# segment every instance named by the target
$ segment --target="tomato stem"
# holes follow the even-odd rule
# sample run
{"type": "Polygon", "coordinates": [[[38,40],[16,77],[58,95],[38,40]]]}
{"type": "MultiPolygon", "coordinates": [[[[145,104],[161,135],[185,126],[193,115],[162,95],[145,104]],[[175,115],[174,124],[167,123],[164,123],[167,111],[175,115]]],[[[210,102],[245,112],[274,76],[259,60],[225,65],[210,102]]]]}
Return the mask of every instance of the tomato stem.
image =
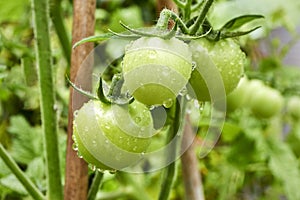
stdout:
{"type": "Polygon", "coordinates": [[[94,175],[93,181],[89,189],[87,200],[95,200],[96,198],[97,193],[102,182],[104,174],[101,172],[98,171],[98,169],[95,173],[95,177],[94,175]]]}
{"type": "Polygon", "coordinates": [[[38,77],[39,81],[40,101],[41,118],[43,130],[44,143],[46,154],[45,153],[47,171],[47,195],[48,199],[52,199],[59,200],[63,199],[63,190],[61,181],[61,177],[59,153],[57,123],[57,116],[54,85],[52,60],[50,43],[49,18],[48,12],[49,6],[48,1],[32,0],[32,5],[34,29],[34,33],[36,41],[35,46],[35,51],[37,59],[38,77]]]}
{"type": "Polygon", "coordinates": [[[181,30],[184,34],[188,32],[188,29],[185,24],[177,14],[172,11],[168,9],[163,9],[160,14],[160,16],[156,25],[156,28],[159,30],[167,30],[168,28],[168,24],[170,19],[174,20],[175,22],[176,23],[177,23],[181,30]]]}
{"type": "Polygon", "coordinates": [[[205,4],[204,5],[203,9],[200,11],[200,15],[197,18],[195,22],[191,27],[189,31],[190,36],[191,35],[194,35],[199,29],[200,27],[203,23],[209,10],[211,6],[214,1],[215,0],[207,0],[205,4]]]}

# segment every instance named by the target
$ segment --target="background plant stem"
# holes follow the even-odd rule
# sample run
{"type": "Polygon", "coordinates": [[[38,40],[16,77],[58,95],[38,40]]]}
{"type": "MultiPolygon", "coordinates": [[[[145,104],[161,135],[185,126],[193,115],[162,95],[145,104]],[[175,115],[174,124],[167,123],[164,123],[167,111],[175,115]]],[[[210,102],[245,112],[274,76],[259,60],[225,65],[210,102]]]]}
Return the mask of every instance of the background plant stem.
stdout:
{"type": "Polygon", "coordinates": [[[69,65],[70,65],[71,49],[71,44],[64,24],[63,19],[61,8],[61,0],[50,0],[50,16],[52,20],[54,27],[58,37],[63,50],[63,55],[64,53],[65,58],[69,65]]]}
{"type": "Polygon", "coordinates": [[[49,9],[47,0],[32,0],[32,6],[34,22],[34,30],[36,42],[36,53],[39,79],[40,95],[41,114],[42,124],[44,136],[44,145],[46,152],[47,178],[47,188],[48,186],[47,195],[48,199],[62,200],[63,196],[59,160],[58,150],[57,127],[57,121],[55,101],[53,84],[52,61],[50,45],[49,32],[49,26],[48,22],[49,16],[49,9]]]}
{"type": "Polygon", "coordinates": [[[96,171],[94,176],[93,181],[89,189],[88,196],[87,200],[95,200],[97,195],[97,193],[101,184],[103,177],[104,174],[102,172],[96,171]]]}
{"type": "MultiPolygon", "coordinates": [[[[73,112],[81,107],[84,102],[88,101],[88,98],[87,98],[70,88],[69,116],[68,117],[68,132],[67,145],[65,185],[64,192],[65,193],[64,200],[83,200],[87,199],[88,183],[88,167],[85,161],[77,156],[77,153],[72,149],[73,139],[72,141],[73,127],[73,112]]],[[[93,49],[94,45],[93,43],[88,43],[81,45],[72,50],[71,59],[70,80],[77,85],[80,85],[83,90],[91,91],[92,84],[91,79],[92,81],[93,58],[89,57],[89,61],[85,61],[86,58],[93,49]]],[[[72,40],[72,44],[74,44],[78,41],[86,37],[88,37],[94,34],[94,30],[96,1],[94,0],[73,0],[73,19],[72,40]]]]}
{"type": "Polygon", "coordinates": [[[2,144],[0,142],[0,156],[3,160],[6,165],[8,166],[13,173],[23,185],[29,194],[36,200],[42,200],[46,198],[43,195],[33,183],[19,167],[12,157],[9,154],[4,148],[2,144]]]}

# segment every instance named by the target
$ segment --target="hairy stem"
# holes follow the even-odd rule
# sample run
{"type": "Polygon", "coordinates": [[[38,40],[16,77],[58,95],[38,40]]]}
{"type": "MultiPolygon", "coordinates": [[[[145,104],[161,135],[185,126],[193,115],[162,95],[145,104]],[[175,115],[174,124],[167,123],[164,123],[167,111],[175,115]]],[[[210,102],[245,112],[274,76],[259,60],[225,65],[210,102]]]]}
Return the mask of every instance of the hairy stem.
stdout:
{"type": "Polygon", "coordinates": [[[210,8],[214,0],[207,0],[200,13],[200,14],[196,20],[196,22],[191,27],[189,33],[190,31],[190,35],[194,35],[199,29],[200,27],[203,23],[210,8]]]}
{"type": "Polygon", "coordinates": [[[40,93],[41,117],[44,136],[44,141],[46,153],[47,175],[47,187],[48,185],[47,195],[49,199],[61,200],[63,197],[60,168],[59,163],[57,129],[57,122],[55,100],[53,82],[52,62],[50,45],[49,26],[48,22],[49,16],[48,9],[49,9],[47,0],[32,0],[32,6],[34,22],[34,30],[36,42],[36,53],[38,69],[40,93]]]}
{"type": "Polygon", "coordinates": [[[71,43],[69,38],[64,24],[63,19],[61,8],[61,0],[50,0],[50,16],[52,20],[54,27],[58,37],[63,50],[63,55],[64,53],[65,58],[69,65],[70,65],[71,47],[71,43]]]}

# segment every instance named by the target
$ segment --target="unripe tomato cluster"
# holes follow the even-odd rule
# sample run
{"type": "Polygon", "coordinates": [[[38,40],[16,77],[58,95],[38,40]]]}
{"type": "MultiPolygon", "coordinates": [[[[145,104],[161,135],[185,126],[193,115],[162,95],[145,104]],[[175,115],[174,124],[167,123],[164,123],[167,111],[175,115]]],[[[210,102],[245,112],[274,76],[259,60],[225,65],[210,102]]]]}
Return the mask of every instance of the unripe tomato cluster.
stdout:
{"type": "Polygon", "coordinates": [[[269,118],[277,114],[282,110],[283,106],[283,98],[280,92],[266,85],[260,80],[253,79],[249,81],[245,76],[241,81],[238,86],[227,98],[227,105],[229,110],[234,110],[238,108],[247,107],[251,109],[251,110],[256,116],[264,118],[269,118]]]}
{"type": "Polygon", "coordinates": [[[209,79],[213,81],[216,76],[207,63],[210,62],[217,68],[218,76],[221,76],[227,95],[236,87],[243,73],[243,66],[245,59],[245,55],[234,41],[230,39],[222,40],[218,42],[212,42],[202,38],[198,40],[187,43],[176,38],[172,38],[167,40],[156,37],[142,37],[128,44],[125,50],[125,54],[122,61],[122,71],[124,79],[123,89],[128,91],[135,99],[133,103],[126,105],[118,105],[114,103],[107,105],[107,103],[95,100],[91,100],[80,108],[76,113],[74,117],[73,130],[73,137],[76,148],[83,159],[97,168],[104,170],[122,169],[137,163],[143,156],[150,144],[152,137],[156,131],[153,127],[153,120],[149,108],[154,106],[161,105],[167,108],[173,105],[173,103],[178,95],[185,95],[187,90],[185,86],[190,85],[188,92],[192,97],[201,101],[210,101],[210,91],[205,81],[209,79]],[[202,75],[200,70],[207,68],[208,74],[202,75]]]}

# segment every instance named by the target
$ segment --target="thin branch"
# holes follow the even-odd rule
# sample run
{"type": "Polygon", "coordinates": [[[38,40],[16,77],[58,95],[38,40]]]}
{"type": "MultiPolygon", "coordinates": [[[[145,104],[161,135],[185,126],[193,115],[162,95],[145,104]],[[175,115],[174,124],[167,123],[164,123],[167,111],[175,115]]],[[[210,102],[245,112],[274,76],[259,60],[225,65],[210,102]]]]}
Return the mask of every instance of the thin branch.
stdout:
{"type": "Polygon", "coordinates": [[[34,184],[19,167],[17,164],[14,160],[4,148],[2,144],[0,142],[0,156],[3,160],[4,162],[10,169],[13,173],[26,189],[29,194],[34,198],[32,199],[40,200],[44,200],[45,198],[43,195],[34,184]]]}
{"type": "Polygon", "coordinates": [[[103,176],[104,174],[101,172],[98,171],[98,169],[95,173],[95,178],[94,176],[93,181],[89,189],[88,196],[87,200],[95,200],[97,195],[97,193],[102,182],[103,176]]]}
{"type": "Polygon", "coordinates": [[[209,10],[211,6],[214,1],[215,0],[207,0],[207,1],[204,6],[200,13],[200,14],[196,20],[195,24],[191,27],[190,32],[191,35],[195,34],[198,30],[204,21],[209,10]]]}

